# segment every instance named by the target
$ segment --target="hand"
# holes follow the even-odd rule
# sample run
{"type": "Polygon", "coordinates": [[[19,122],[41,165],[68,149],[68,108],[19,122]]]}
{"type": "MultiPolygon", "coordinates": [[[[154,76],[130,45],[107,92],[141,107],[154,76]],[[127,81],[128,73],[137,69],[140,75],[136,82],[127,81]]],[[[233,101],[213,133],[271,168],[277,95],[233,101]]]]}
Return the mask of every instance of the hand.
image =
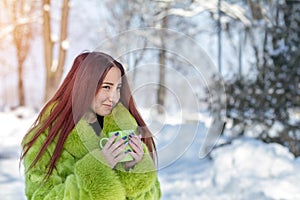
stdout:
{"type": "Polygon", "coordinates": [[[111,136],[107,142],[103,147],[101,151],[108,165],[112,168],[114,168],[117,163],[123,159],[126,155],[126,153],[124,153],[125,147],[129,144],[125,142],[126,138],[125,139],[121,139],[116,142],[115,141],[115,140],[117,137],[116,133],[115,135],[111,136]]]}
{"type": "Polygon", "coordinates": [[[141,161],[143,157],[144,153],[144,149],[143,148],[141,139],[141,135],[138,136],[134,134],[131,134],[129,137],[129,144],[131,147],[133,151],[129,152],[128,153],[132,156],[134,160],[126,162],[125,164],[125,168],[127,169],[131,168],[141,161]]]}

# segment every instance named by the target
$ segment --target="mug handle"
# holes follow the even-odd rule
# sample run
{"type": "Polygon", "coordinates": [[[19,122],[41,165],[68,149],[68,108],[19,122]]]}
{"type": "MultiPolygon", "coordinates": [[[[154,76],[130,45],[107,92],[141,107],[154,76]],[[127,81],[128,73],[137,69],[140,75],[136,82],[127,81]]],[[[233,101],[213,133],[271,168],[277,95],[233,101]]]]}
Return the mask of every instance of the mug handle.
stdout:
{"type": "Polygon", "coordinates": [[[100,147],[103,148],[105,144],[103,146],[103,141],[107,140],[106,141],[106,142],[110,139],[108,138],[102,138],[99,143],[100,147]]]}

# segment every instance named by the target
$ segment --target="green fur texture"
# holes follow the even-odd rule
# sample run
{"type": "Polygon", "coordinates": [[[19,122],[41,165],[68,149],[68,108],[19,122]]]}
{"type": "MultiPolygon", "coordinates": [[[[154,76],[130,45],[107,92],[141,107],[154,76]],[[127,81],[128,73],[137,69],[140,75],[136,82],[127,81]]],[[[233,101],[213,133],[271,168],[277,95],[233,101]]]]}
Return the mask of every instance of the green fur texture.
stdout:
{"type": "Polygon", "coordinates": [[[110,115],[104,117],[104,126],[102,131],[102,135],[106,137],[108,137],[107,133],[121,130],[133,130],[136,132],[138,126],[134,118],[133,117],[125,107],[120,103],[113,109],[113,110],[110,115]]]}
{"type": "MultiPolygon", "coordinates": [[[[113,170],[106,164],[99,147],[99,142],[100,138],[96,135],[92,127],[88,124],[86,120],[82,119],[77,124],[68,137],[65,143],[62,154],[51,176],[45,182],[44,178],[48,168],[48,163],[56,145],[52,143],[34,167],[29,169],[29,167],[35,158],[41,147],[46,136],[47,132],[41,135],[33,146],[26,155],[24,159],[25,175],[25,190],[27,198],[37,200],[45,199],[84,200],[123,200],[127,199],[134,200],[157,200],[161,198],[161,192],[159,183],[153,162],[145,145],[144,146],[145,154],[141,162],[127,172],[123,168],[121,162],[113,170]]],[[[105,137],[108,132],[119,130],[126,130],[131,129],[136,130],[137,123],[125,107],[120,102],[109,116],[104,117],[104,127],[100,137],[105,137]]],[[[23,140],[27,141],[34,135],[34,130],[28,137],[23,140]]]]}

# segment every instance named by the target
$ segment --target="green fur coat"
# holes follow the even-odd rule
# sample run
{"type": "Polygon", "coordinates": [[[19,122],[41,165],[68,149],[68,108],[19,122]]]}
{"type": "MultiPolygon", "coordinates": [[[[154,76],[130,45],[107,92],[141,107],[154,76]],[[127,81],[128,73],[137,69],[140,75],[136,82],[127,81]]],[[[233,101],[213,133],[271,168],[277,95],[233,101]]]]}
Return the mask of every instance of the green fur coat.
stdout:
{"type": "MultiPolygon", "coordinates": [[[[115,169],[111,169],[105,162],[100,152],[99,142],[102,137],[107,137],[107,132],[123,129],[137,129],[137,123],[128,111],[122,104],[118,104],[110,115],[104,117],[104,123],[102,132],[99,138],[95,133],[92,127],[85,118],[80,120],[67,138],[60,158],[49,179],[45,183],[44,178],[47,171],[47,165],[56,145],[52,143],[34,167],[29,169],[30,165],[35,158],[41,147],[45,138],[46,132],[40,136],[33,146],[28,152],[24,158],[25,176],[25,191],[28,199],[47,199],[51,200],[55,199],[74,200],[148,200],[158,200],[161,196],[161,192],[154,164],[145,145],[144,146],[145,153],[142,160],[131,169],[125,172],[121,163],[117,164],[115,169]]],[[[28,141],[33,132],[24,141],[28,141]]]]}

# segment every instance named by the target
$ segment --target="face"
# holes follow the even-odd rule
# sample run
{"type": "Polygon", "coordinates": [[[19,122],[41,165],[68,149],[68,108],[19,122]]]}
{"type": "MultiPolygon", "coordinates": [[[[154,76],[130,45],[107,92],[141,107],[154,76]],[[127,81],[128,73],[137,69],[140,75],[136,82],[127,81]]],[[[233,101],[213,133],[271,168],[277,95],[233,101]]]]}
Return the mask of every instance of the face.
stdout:
{"type": "Polygon", "coordinates": [[[121,71],[116,67],[112,67],[108,72],[105,78],[104,79],[102,84],[96,94],[93,100],[92,105],[92,110],[99,115],[104,116],[109,115],[111,112],[113,108],[118,102],[120,98],[120,91],[122,86],[121,75],[121,71]]]}

